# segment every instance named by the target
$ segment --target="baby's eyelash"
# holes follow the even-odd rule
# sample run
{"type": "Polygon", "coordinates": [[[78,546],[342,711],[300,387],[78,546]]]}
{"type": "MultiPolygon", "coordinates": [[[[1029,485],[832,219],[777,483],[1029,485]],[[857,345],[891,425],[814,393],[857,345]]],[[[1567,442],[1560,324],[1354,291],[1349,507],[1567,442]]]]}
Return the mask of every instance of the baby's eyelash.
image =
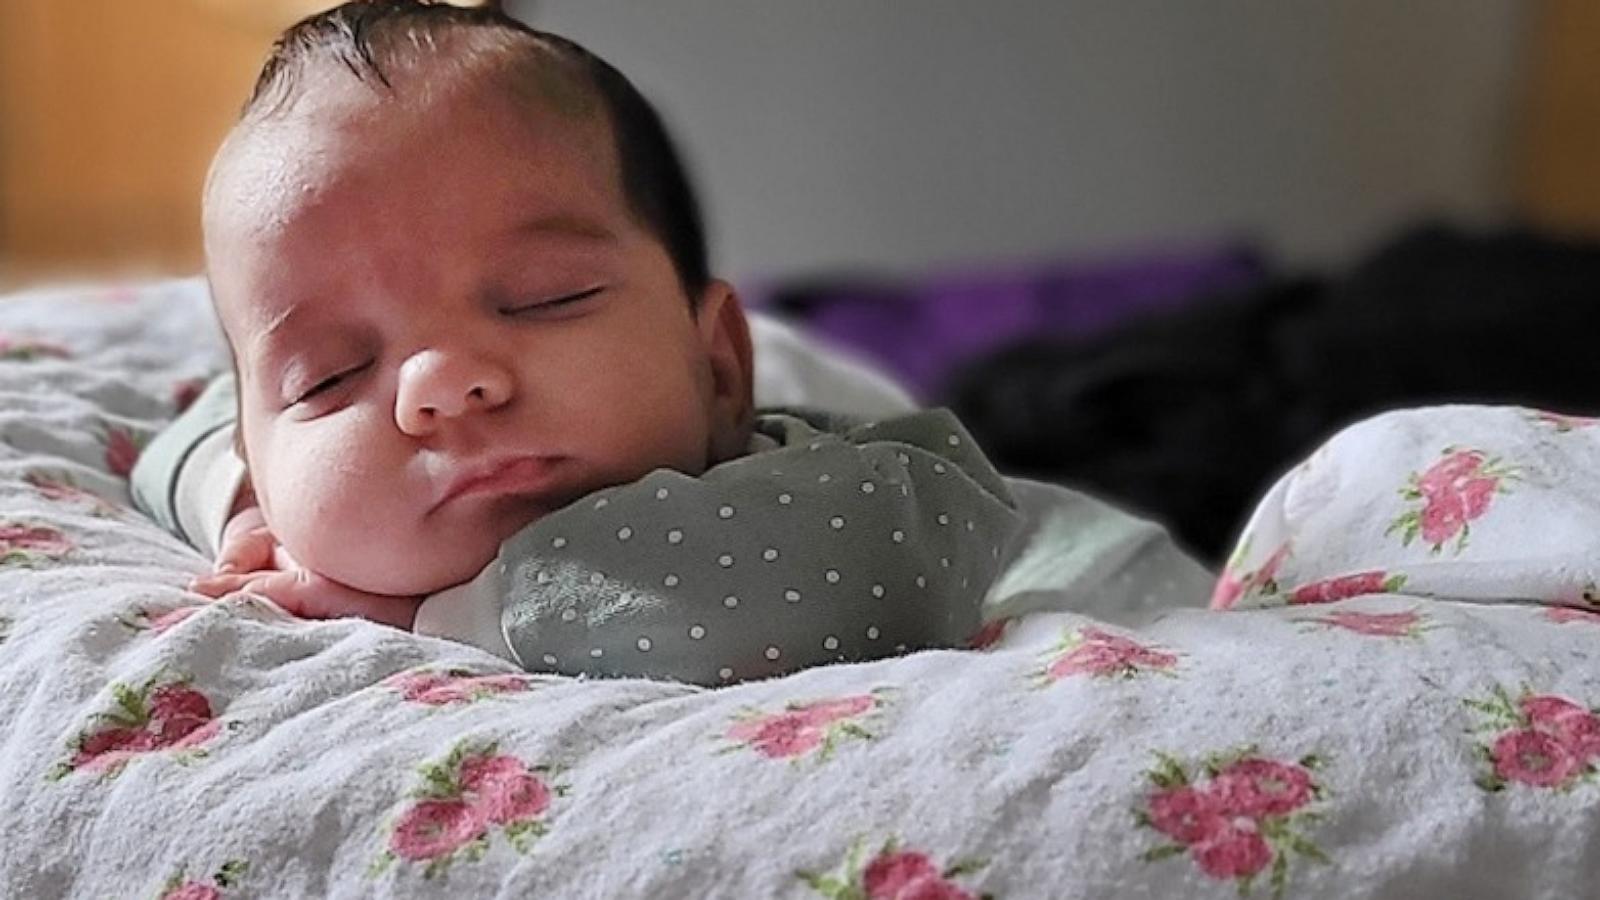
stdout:
{"type": "Polygon", "coordinates": [[[566,295],[522,305],[502,308],[501,313],[509,315],[552,309],[574,304],[590,298],[603,291],[604,287],[595,287],[574,294],[566,295]]]}
{"type": "Polygon", "coordinates": [[[335,387],[343,381],[368,367],[371,363],[364,364],[340,371],[322,380],[303,393],[292,402],[300,403],[313,398],[322,393],[335,387]]]}

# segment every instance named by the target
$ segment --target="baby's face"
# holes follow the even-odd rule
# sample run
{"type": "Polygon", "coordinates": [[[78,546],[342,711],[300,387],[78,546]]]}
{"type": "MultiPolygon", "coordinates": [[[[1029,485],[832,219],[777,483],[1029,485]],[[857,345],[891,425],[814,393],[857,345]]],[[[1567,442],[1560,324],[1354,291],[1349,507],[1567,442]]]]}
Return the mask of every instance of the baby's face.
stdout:
{"type": "Polygon", "coordinates": [[[468,580],[492,559],[500,542],[530,522],[590,492],[667,467],[694,474],[743,449],[749,418],[749,342],[737,299],[725,283],[712,283],[694,313],[662,244],[631,217],[623,196],[608,125],[600,114],[580,118],[483,86],[458,85],[427,100],[380,99],[363,86],[329,78],[283,120],[255,126],[225,146],[206,197],[208,273],[239,372],[241,429],[252,481],[268,523],[285,548],[306,567],[362,590],[392,594],[426,593],[468,580]]]}

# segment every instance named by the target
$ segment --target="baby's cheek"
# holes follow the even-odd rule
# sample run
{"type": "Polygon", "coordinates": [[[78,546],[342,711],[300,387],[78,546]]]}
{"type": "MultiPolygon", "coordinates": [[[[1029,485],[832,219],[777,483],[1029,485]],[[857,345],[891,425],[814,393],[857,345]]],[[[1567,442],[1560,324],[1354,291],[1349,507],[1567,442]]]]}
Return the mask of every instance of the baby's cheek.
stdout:
{"type": "Polygon", "coordinates": [[[397,502],[403,495],[393,471],[384,471],[380,460],[361,452],[362,441],[319,440],[311,433],[273,447],[268,461],[258,461],[258,482],[264,483],[262,503],[273,532],[294,557],[309,568],[338,581],[355,568],[366,568],[364,558],[392,543],[393,535],[384,533],[407,520],[398,515],[397,502]]]}

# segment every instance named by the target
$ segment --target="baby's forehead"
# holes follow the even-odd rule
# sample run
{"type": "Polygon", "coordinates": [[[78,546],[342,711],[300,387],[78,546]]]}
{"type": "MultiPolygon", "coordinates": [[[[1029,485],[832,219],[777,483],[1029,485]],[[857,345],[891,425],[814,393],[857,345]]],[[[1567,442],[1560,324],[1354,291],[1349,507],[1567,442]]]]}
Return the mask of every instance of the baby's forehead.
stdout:
{"type": "Polygon", "coordinates": [[[287,211],[316,201],[348,164],[388,147],[411,145],[424,150],[450,115],[464,108],[481,109],[481,116],[505,123],[534,122],[546,138],[563,133],[607,157],[615,148],[611,123],[593,87],[571,84],[575,76],[557,64],[521,55],[468,67],[427,65],[424,60],[387,74],[388,84],[377,87],[332,64],[309,65],[296,78],[296,95],[263,113],[246,115],[230,132],[214,158],[205,189],[203,214],[206,231],[242,213],[259,227],[282,228],[287,211]]]}

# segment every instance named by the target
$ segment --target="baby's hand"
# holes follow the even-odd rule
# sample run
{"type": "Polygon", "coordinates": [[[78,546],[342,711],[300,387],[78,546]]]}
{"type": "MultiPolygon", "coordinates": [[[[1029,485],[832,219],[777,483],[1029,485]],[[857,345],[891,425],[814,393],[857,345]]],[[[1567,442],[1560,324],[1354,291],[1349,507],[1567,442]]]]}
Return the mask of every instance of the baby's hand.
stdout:
{"type": "Polygon", "coordinates": [[[267,526],[259,506],[249,505],[233,515],[224,528],[213,570],[217,574],[245,573],[274,568],[274,552],[279,544],[267,526]]]}
{"type": "Polygon", "coordinates": [[[189,589],[215,599],[241,590],[266,597],[293,615],[308,618],[360,617],[408,630],[413,626],[416,611],[423,598],[372,594],[346,586],[302,567],[281,547],[266,525],[257,505],[238,511],[225,528],[213,574],[193,579],[189,589]]]}

